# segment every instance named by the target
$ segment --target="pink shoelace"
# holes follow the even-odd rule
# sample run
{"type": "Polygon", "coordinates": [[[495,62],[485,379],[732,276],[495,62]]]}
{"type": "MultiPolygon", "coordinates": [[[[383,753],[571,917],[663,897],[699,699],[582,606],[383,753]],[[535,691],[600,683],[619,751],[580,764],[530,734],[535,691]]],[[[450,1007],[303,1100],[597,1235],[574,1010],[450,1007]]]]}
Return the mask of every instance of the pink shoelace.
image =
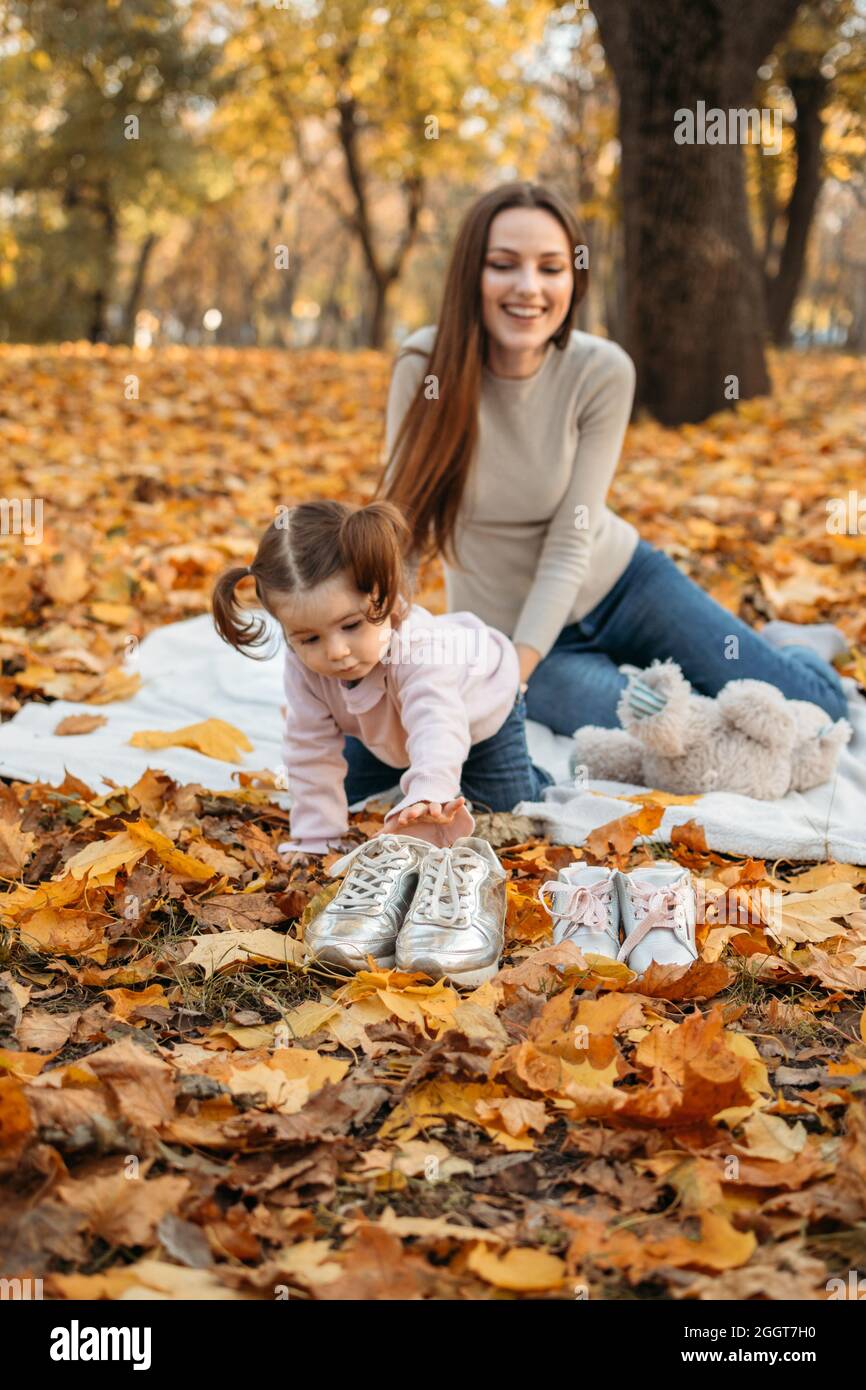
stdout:
{"type": "Polygon", "coordinates": [[[549,880],[542,885],[538,893],[539,900],[553,919],[569,918],[570,923],[564,934],[567,938],[580,927],[598,931],[611,932],[607,907],[610,896],[610,883],[602,882],[592,886],[567,884],[561,880],[549,880]],[[565,896],[565,906],[561,911],[547,903],[545,895],[548,891],[565,896]]]}
{"type": "Polygon", "coordinates": [[[626,962],[632,951],[652,930],[662,927],[676,931],[678,927],[675,914],[678,907],[685,904],[684,886],[661,888],[632,879],[630,885],[630,893],[638,913],[643,912],[643,918],[635,929],[623,942],[618,952],[617,960],[626,962]]]}

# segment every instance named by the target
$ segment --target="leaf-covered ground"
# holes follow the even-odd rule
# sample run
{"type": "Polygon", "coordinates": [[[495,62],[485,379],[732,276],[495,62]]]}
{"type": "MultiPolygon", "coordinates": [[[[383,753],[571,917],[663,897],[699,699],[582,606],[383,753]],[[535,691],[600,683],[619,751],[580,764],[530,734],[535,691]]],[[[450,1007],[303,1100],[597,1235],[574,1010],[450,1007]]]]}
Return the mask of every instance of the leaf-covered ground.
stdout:
{"type": "MultiPolygon", "coordinates": [[[[534,901],[536,886],[574,859],[632,866],[663,851],[651,841],[664,798],[650,795],[577,847],[534,840],[529,823],[503,816],[481,820],[509,872],[508,951],[498,978],[471,994],[393,971],[330,979],[303,969],[303,922],[332,890],[328,861],[288,875],[275,852],[288,818],[270,796],[273,773],[244,774],[234,795],[177,783],[153,765],[134,787],[0,783],[0,1183],[0,1274],[41,1276],[49,1298],[109,1298],[140,1289],[194,1298],[827,1298],[827,1279],[863,1265],[866,1222],[866,1046],[862,1026],[866,975],[866,868],[747,861],[707,852],[699,824],[686,826],[672,852],[701,882],[700,961],[687,972],[656,970],[639,982],[626,968],[550,947],[548,919],[534,901]]],[[[148,356],[120,349],[0,350],[0,454],[5,498],[43,498],[41,545],[6,536],[0,580],[0,708],[7,719],[28,699],[72,698],[100,707],[133,693],[137,679],[123,659],[150,628],[207,610],[211,583],[225,563],[248,560],[277,503],[319,495],[367,497],[379,467],[388,362],[385,356],[177,350],[148,356]]],[[[679,432],[642,422],[631,429],[612,501],[726,605],[750,619],[836,620],[853,645],[841,668],[865,680],[866,533],[833,534],[826,505],[862,485],[866,366],[855,359],[788,355],[774,361],[775,397],[679,432]]],[[[440,577],[431,568],[418,598],[440,609],[440,577]]],[[[359,835],[376,832],[382,817],[372,810],[357,818],[359,835]]]]}

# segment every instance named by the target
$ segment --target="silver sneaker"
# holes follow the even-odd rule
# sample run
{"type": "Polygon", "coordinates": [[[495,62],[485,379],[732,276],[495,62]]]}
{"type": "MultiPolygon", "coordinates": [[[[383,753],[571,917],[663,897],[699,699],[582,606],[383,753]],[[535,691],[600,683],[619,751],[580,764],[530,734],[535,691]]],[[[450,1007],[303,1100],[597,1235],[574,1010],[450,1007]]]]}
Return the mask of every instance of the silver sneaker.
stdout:
{"type": "Polygon", "coordinates": [[[573,941],[581,950],[616,960],[620,944],[620,903],[617,888],[616,871],[608,868],[577,864],[561,869],[557,879],[545,882],[538,891],[538,899],[554,920],[553,943],[559,944],[566,940],[573,941]],[[548,902],[548,895],[552,896],[552,903],[548,902]]]}
{"type": "Polygon", "coordinates": [[[371,955],[378,966],[389,968],[394,965],[397,936],[418,884],[421,864],[430,847],[429,843],[411,836],[383,833],[355,848],[335,862],[330,871],[332,877],[346,874],[338,893],[305,929],[304,944],[316,962],[354,972],[368,967],[367,957],[371,955]]]}
{"type": "Polygon", "coordinates": [[[423,972],[437,979],[444,977],[473,988],[496,975],[504,944],[506,905],[505,872],[488,842],[478,837],[465,835],[446,848],[428,848],[417,889],[397,940],[396,963],[401,970],[423,972]]]}

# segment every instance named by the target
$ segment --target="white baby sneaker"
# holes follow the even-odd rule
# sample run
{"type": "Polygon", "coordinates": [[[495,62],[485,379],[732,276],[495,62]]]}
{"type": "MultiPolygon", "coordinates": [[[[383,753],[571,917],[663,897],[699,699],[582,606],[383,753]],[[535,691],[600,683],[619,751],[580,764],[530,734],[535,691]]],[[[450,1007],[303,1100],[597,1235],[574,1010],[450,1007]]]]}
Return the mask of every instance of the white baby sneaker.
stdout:
{"type": "Polygon", "coordinates": [[[538,891],[539,900],[554,920],[553,940],[556,945],[567,940],[573,942],[583,951],[616,959],[620,940],[620,909],[615,870],[576,864],[560,870],[558,878],[544,883],[538,891]],[[552,896],[552,906],[547,901],[547,893],[552,896]]]}
{"type": "Polygon", "coordinates": [[[504,944],[506,905],[505,872],[488,842],[476,836],[463,836],[448,847],[429,847],[412,904],[407,912],[397,940],[396,963],[400,970],[423,972],[438,980],[443,977],[467,987],[475,987],[496,975],[504,944]]]}
{"type": "Polygon", "coordinates": [[[304,944],[316,961],[341,970],[357,971],[368,966],[367,955],[372,956],[378,966],[389,968],[394,965],[397,936],[418,884],[421,864],[430,847],[427,842],[408,835],[383,833],[359,845],[335,862],[330,870],[331,877],[346,874],[337,894],[305,929],[304,944]]]}
{"type": "Polygon", "coordinates": [[[695,894],[690,872],[673,861],[660,861],[652,865],[618,874],[620,913],[624,939],[616,957],[640,975],[654,961],[662,965],[688,965],[699,957],[695,942],[696,907],[695,894]]]}

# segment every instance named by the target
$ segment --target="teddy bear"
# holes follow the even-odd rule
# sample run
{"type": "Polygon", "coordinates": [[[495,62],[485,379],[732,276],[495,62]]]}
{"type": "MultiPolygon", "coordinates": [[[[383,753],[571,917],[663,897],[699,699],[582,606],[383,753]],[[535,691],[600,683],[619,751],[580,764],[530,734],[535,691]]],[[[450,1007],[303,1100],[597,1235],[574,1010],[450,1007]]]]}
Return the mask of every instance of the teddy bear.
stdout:
{"type": "Polygon", "coordinates": [[[751,679],[731,680],[714,699],[695,693],[676,663],[667,659],[641,671],[631,667],[620,668],[630,677],[617,705],[621,729],[586,726],[575,731],[570,763],[571,775],[627,782],[685,794],[727,790],[765,801],[780,798],[791,790],[804,791],[832,778],[840,751],[853,735],[851,726],[845,718],[833,722],[816,704],[787,698],[771,684],[751,679]]]}

